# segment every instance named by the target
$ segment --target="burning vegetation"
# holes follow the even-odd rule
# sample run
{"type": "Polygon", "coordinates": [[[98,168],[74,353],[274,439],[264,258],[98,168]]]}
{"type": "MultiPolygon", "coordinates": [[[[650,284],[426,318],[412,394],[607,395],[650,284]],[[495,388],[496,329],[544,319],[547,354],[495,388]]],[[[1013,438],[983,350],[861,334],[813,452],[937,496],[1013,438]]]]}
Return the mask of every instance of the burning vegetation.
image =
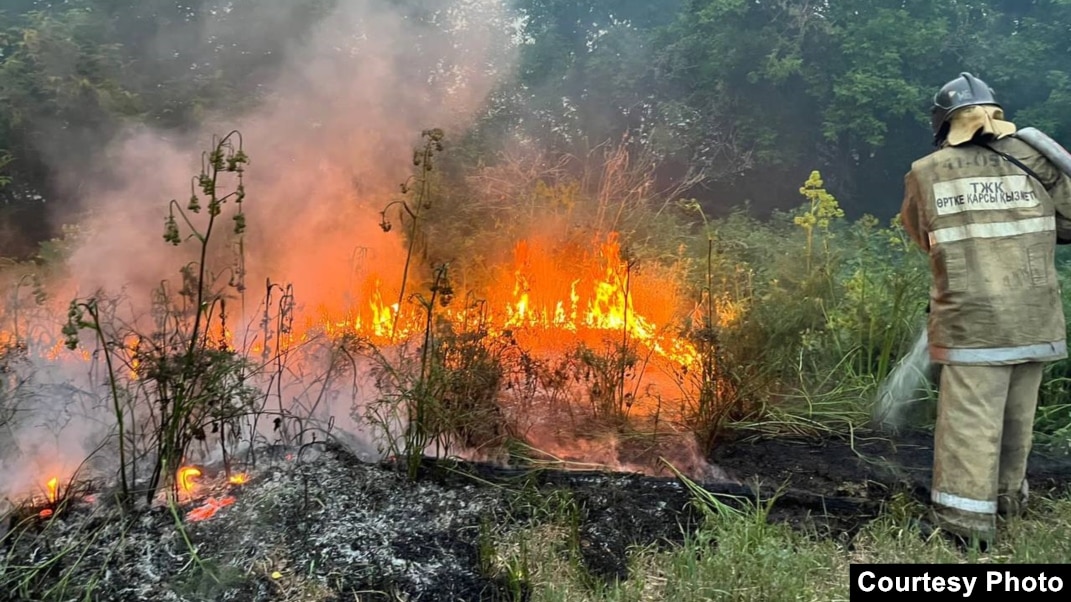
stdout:
{"type": "MultiPolygon", "coordinates": [[[[16,537],[73,517],[167,511],[196,559],[187,531],[190,525],[212,522],[239,503],[244,489],[267,478],[257,457],[273,446],[289,450],[280,459],[285,464],[325,441],[344,441],[355,434],[366,441],[356,449],[400,468],[415,480],[428,457],[491,460],[503,466],[534,463],[565,468],[610,467],[662,475],[679,470],[703,480],[721,476],[705,459],[688,421],[702,419],[692,404],[718,405],[729,381],[718,381],[717,346],[693,333],[733,327],[738,316],[710,290],[699,296],[690,293],[679,262],[640,261],[623,232],[610,228],[567,238],[537,229],[515,240],[502,261],[484,261],[485,277],[459,282],[449,263],[418,264],[410,260],[425,253],[418,241],[437,204],[426,184],[436,174],[432,162],[443,147],[441,130],[428,130],[418,176],[395,204],[408,234],[405,266],[372,261],[362,266],[350,299],[322,299],[311,307],[297,303],[294,287],[267,281],[263,299],[252,314],[245,304],[246,172],[249,159],[238,131],[217,139],[206,153],[189,200],[168,205],[163,239],[195,260],[180,269],[180,287],[165,281],[154,290],[147,313],[132,313],[123,296],[101,291],[68,303],[62,341],[32,337],[61,311],[43,282],[31,310],[13,312],[4,334],[14,374],[23,366],[56,365],[66,374],[86,373],[77,394],[98,400],[94,411],[110,414],[91,460],[44,482],[45,498],[28,502],[33,514],[12,514],[7,526],[16,537]],[[340,399],[355,427],[338,427],[340,399]]],[[[48,282],[59,291],[72,289],[59,271],[48,282]]]]}
{"type": "MultiPolygon", "coordinates": [[[[700,455],[710,439],[688,443],[690,426],[722,411],[732,385],[721,370],[710,333],[734,327],[740,307],[709,287],[699,296],[689,289],[682,262],[640,260],[619,230],[597,230],[575,237],[536,228],[512,243],[510,256],[483,260],[484,277],[459,283],[450,264],[417,265],[410,260],[427,252],[420,242],[439,205],[429,192],[435,158],[443,149],[443,131],[427,130],[417,164],[420,176],[405,186],[402,197],[386,205],[400,207],[398,218],[408,232],[404,266],[366,259],[348,278],[358,284],[341,296],[302,305],[293,286],[267,281],[259,307],[251,312],[247,306],[245,179],[247,157],[238,131],[222,138],[208,151],[187,202],[171,201],[165,221],[164,241],[190,250],[195,261],[181,268],[181,288],[165,282],[154,291],[147,315],[131,315],[122,298],[102,292],[70,302],[62,343],[19,336],[19,330],[39,331],[59,310],[42,296],[34,314],[16,315],[5,337],[22,341],[24,354],[67,366],[90,365],[92,384],[107,396],[116,430],[108,445],[116,454],[123,498],[139,490],[150,503],[161,487],[190,493],[199,475],[196,468],[184,468],[171,478],[167,467],[197,460],[191,454],[230,454],[237,445],[255,447],[260,438],[300,444],[318,431],[329,437],[340,408],[327,398],[354,400],[345,409],[378,444],[379,453],[415,464],[424,453],[506,459],[512,440],[538,454],[662,473],[657,453],[639,461],[622,462],[613,450],[590,457],[591,442],[571,443],[595,418],[619,434],[644,422],[643,432],[678,439],[684,446],[672,459],[689,470],[708,470],[700,455]]],[[[53,278],[58,291],[72,288],[53,278]]]]}
{"type": "MultiPolygon", "coordinates": [[[[207,153],[188,202],[169,204],[163,238],[174,246],[192,245],[199,260],[181,269],[181,288],[164,283],[154,292],[148,318],[128,314],[122,299],[103,292],[70,302],[62,342],[38,341],[19,332],[40,332],[59,310],[40,292],[34,312],[12,315],[11,327],[3,336],[26,360],[90,366],[91,386],[106,394],[116,430],[106,446],[117,455],[120,496],[129,501],[138,492],[151,504],[162,487],[189,496],[197,489],[201,469],[188,465],[170,477],[167,467],[190,462],[195,454],[230,454],[229,446],[255,447],[261,436],[299,445],[319,428],[329,437],[337,406],[324,403],[324,394],[354,396],[353,414],[371,425],[382,453],[415,464],[422,455],[456,452],[491,458],[515,439],[539,454],[554,412],[567,412],[576,428],[575,412],[587,401],[589,417],[603,419],[649,419],[667,435],[676,435],[687,418],[686,400],[702,398],[704,366],[713,360],[689,335],[690,331],[731,326],[735,317],[727,305],[703,314],[703,302],[690,298],[680,274],[656,263],[642,267],[616,230],[567,239],[539,234],[515,241],[511,258],[485,266],[489,275],[480,286],[455,287],[448,264],[430,266],[431,283],[413,284],[430,270],[425,266],[361,265],[362,286],[350,291],[351,301],[324,299],[311,307],[297,303],[293,288],[268,281],[257,319],[236,303],[246,292],[242,250],[246,231],[244,177],[248,160],[237,132],[218,140],[207,153]],[[238,249],[227,281],[221,281],[212,264],[238,249]],[[298,372],[325,369],[316,398],[298,372]],[[230,230],[220,234],[226,216],[230,230]]],[[[442,131],[429,129],[420,162],[421,178],[408,188],[409,197],[388,204],[402,206],[401,221],[410,229],[408,258],[419,252],[417,231],[424,226],[410,205],[430,211],[434,203],[427,193],[433,158],[442,150],[442,131]]],[[[570,446],[556,423],[552,454],[570,446]]],[[[635,467],[661,471],[653,456],[635,467]]],[[[693,468],[704,463],[688,450],[683,456],[693,468]]],[[[59,277],[52,278],[58,291],[71,289],[59,277]]],[[[608,455],[607,465],[622,464],[608,455]]]]}
{"type": "MultiPolygon", "coordinates": [[[[693,599],[720,595],[763,600],[845,598],[845,591],[817,591],[889,531],[893,560],[918,554],[912,518],[928,495],[928,436],[911,432],[896,446],[866,430],[870,396],[907,349],[922,320],[927,281],[925,258],[909,250],[899,224],[865,216],[850,222],[812,164],[820,164],[857,211],[862,190],[890,190],[889,164],[911,149],[892,140],[904,117],[884,103],[841,97],[875,65],[866,36],[926,31],[933,40],[963,31],[923,2],[862,13],[846,3],[681,3],[678,13],[650,3],[524,2],[523,18],[496,1],[330,1],[71,2],[20,2],[0,14],[0,247],[37,257],[0,264],[0,598],[39,602],[82,600],[240,601],[693,599]],[[801,207],[760,220],[726,208],[728,181],[746,173],[762,211],[803,199],[801,207]],[[783,97],[801,98],[844,123],[799,122],[783,97]],[[71,222],[58,239],[45,240],[48,213],[71,222]],[[212,140],[203,132],[233,119],[239,130],[212,140]]],[[[1043,388],[1031,482],[1040,558],[1071,556],[1064,517],[1050,509],[1046,490],[1066,491],[1071,464],[1047,452],[1068,449],[1069,362],[1062,362],[1043,388]]],[[[1022,30],[1052,46],[1067,39],[1057,7],[1040,20],[985,4],[990,30],[1022,30]]],[[[1057,111],[1060,76],[1031,91],[1034,118],[1057,111]]],[[[1042,53],[995,53],[1046,68],[1002,70],[1058,74],[1065,64],[1042,53]]],[[[902,73],[904,95],[929,86],[926,70],[902,73]]],[[[925,418],[930,393],[922,386],[914,407],[925,418]]],[[[939,560],[965,560],[939,547],[939,560]]]]}
{"type": "MultiPolygon", "coordinates": [[[[884,504],[899,508],[926,496],[927,437],[912,434],[907,451],[866,435],[870,396],[909,346],[924,312],[925,258],[909,250],[900,224],[866,216],[851,224],[816,170],[802,183],[800,208],[760,221],[742,211],[715,218],[687,194],[708,178],[691,170],[666,189],[661,155],[643,128],[581,156],[538,152],[524,141],[489,164],[452,165],[451,151],[465,152],[468,122],[422,131],[412,158],[387,156],[421,124],[485,102],[496,73],[450,63],[480,41],[465,32],[485,22],[446,10],[457,27],[420,43],[441,53],[419,79],[430,87],[348,106],[371,93],[368,79],[421,68],[402,50],[361,79],[328,70],[339,87],[285,98],[209,144],[186,172],[186,152],[139,136],[116,144],[121,168],[138,174],[108,187],[83,224],[44,246],[39,260],[0,268],[0,468],[9,502],[0,508],[0,589],[21,600],[117,599],[186,600],[529,600],[533,582],[568,573],[592,592],[630,578],[638,551],[690,544],[687,565],[714,552],[710,525],[741,525],[743,542],[767,535],[767,518],[843,536],[850,545],[884,504]]],[[[345,24],[339,37],[313,36],[334,52],[365,58],[412,21],[361,14],[362,40],[345,24]]],[[[760,562],[731,562],[725,580],[792,560],[793,546],[762,545],[760,562]]],[[[703,164],[727,152],[744,161],[748,152],[694,124],[703,164]]],[[[1046,459],[1033,469],[1040,487],[1066,486],[1071,467],[1046,459]]],[[[1068,445],[1060,409],[1042,412],[1042,440],[1068,445]]],[[[681,600],[668,571],[638,588],[681,600]]],[[[1068,395],[1064,378],[1045,390],[1050,399],[1068,395]]],[[[299,89],[308,83],[304,66],[285,83],[299,89]]],[[[930,393],[917,390],[923,412],[930,393]]]]}
{"type": "MultiPolygon", "coordinates": [[[[100,588],[121,596],[191,600],[223,595],[252,600],[330,599],[341,591],[525,600],[533,577],[526,550],[533,529],[564,542],[560,551],[588,575],[609,581],[629,578],[628,549],[679,539],[714,515],[740,516],[741,499],[787,503],[789,522],[820,510],[828,528],[856,531],[896,492],[920,490],[918,477],[873,472],[853,441],[841,451],[844,474],[807,489],[770,490],[802,472],[796,451],[766,444],[784,462],[718,454],[726,422],[751,416],[754,432],[819,436],[853,415],[814,416],[839,390],[820,383],[804,417],[786,417],[765,403],[795,386],[814,386],[800,375],[770,370],[778,336],[815,326],[816,313],[776,317],[781,329],[773,329],[761,300],[828,287],[830,226],[838,211],[816,172],[802,189],[810,202],[792,225],[799,228],[797,255],[786,259],[806,270],[791,290],[774,281],[760,298],[754,274],[726,255],[749,246],[708,233],[702,270],[683,253],[654,253],[622,219],[610,227],[564,233],[533,227],[477,266],[413,260],[426,254],[421,234],[434,226],[438,201],[422,183],[438,173],[426,166],[441,151],[442,132],[428,130],[418,178],[399,201],[407,262],[362,261],[349,277],[348,295],[301,305],[295,287],[265,279],[264,295],[251,311],[247,300],[245,176],[249,159],[238,131],[213,141],[188,202],[169,205],[164,239],[196,259],[180,269],[181,285],[159,284],[146,313],[131,313],[120,295],[78,296],[68,304],[62,341],[32,336],[63,311],[45,293],[6,317],[5,388],[18,394],[41,386],[27,366],[61,366],[63,374],[85,374],[68,392],[108,418],[95,434],[99,449],[83,464],[61,457],[21,506],[8,514],[0,549],[18,568],[0,577],[22,599],[62,600],[76,587],[100,588]],[[775,465],[755,489],[740,484],[752,463],[775,465]],[[591,469],[614,469],[637,473],[628,477],[591,469]]],[[[839,360],[888,366],[888,331],[839,360]]],[[[862,303],[873,280],[858,274],[846,289],[862,303]]],[[[840,310],[828,318],[852,324],[868,315],[840,310]]],[[[910,284],[891,271],[882,286],[910,284]]],[[[798,363],[819,361],[793,345],[798,363]]],[[[1063,466],[1043,474],[1061,484],[1063,466]]],[[[895,244],[896,230],[886,230],[882,244],[895,244]]],[[[52,275],[58,290],[66,290],[63,273],[52,275]]]]}
{"type": "MultiPolygon", "coordinates": [[[[443,249],[424,242],[451,205],[433,193],[443,132],[427,130],[417,164],[418,174],[379,216],[402,224],[401,252],[351,261],[344,292],[301,304],[297,287],[265,277],[259,300],[253,303],[247,222],[246,177],[251,161],[239,131],[212,141],[189,199],[168,204],[163,238],[185,259],[177,284],[161,281],[147,306],[102,290],[60,306],[55,295],[39,294],[7,315],[8,364],[7,391],[30,393],[58,384],[32,372],[38,366],[60,367],[67,393],[91,408],[82,417],[107,417],[93,434],[97,449],[86,462],[65,457],[34,479],[44,495],[32,496],[8,517],[2,550],[28,567],[0,577],[24,599],[62,600],[75,582],[131,596],[198,599],[175,580],[182,574],[214,593],[256,599],[331,599],[332,593],[369,591],[524,600],[532,572],[524,552],[505,551],[537,530],[551,528],[578,566],[603,580],[628,578],[627,549],[678,538],[743,497],[771,503],[769,481],[752,489],[741,484],[748,470],[718,452],[729,422],[740,432],[819,436],[858,420],[860,412],[819,416],[830,399],[853,393],[806,379],[802,366],[823,359],[792,341],[826,320],[851,325],[856,351],[837,360],[887,367],[893,343],[866,312],[869,286],[909,288],[913,283],[898,269],[879,281],[858,271],[846,287],[856,306],[817,306],[792,315],[773,303],[805,294],[824,295],[833,259],[828,242],[839,210],[816,172],[805,184],[803,218],[789,223],[796,250],[783,258],[792,268],[764,285],[741,258],[757,250],[708,226],[703,246],[673,239],[655,244],[650,203],[635,201],[615,219],[591,219],[592,227],[568,227],[606,213],[605,203],[571,208],[539,225],[519,219],[510,231],[479,241],[504,252],[434,262],[443,249]],[[798,388],[809,413],[788,415],[770,400],[798,388]],[[71,554],[86,541],[111,542],[89,565],[71,554]],[[61,323],[62,341],[30,334],[46,332],[49,319],[61,323]],[[41,540],[48,553],[32,559],[41,540]]],[[[919,488],[900,474],[872,475],[853,445],[837,463],[853,462],[844,477],[811,489],[786,489],[791,521],[820,509],[837,528],[855,529],[895,492],[919,488]]],[[[787,463],[766,475],[784,482],[802,471],[793,451],[770,446],[787,463]]],[[[858,235],[893,246],[901,232],[864,224],[858,235]]],[[[556,199],[568,186],[536,184],[535,204],[556,199]]],[[[68,274],[58,270],[39,284],[69,291],[68,274]]],[[[682,202],[671,219],[704,214],[682,202]]],[[[618,148],[608,169],[623,169],[618,148]]]]}

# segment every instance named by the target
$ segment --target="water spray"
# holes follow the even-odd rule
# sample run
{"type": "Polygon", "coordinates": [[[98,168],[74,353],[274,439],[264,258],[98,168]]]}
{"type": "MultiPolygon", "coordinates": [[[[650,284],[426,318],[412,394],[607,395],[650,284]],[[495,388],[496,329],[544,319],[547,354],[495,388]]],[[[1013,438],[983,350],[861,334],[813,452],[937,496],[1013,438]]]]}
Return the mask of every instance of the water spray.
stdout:
{"type": "Polygon", "coordinates": [[[923,327],[917,337],[909,353],[899,361],[893,370],[881,384],[873,408],[873,422],[879,429],[893,431],[902,427],[907,410],[917,402],[924,400],[926,396],[919,393],[927,388],[934,367],[929,355],[927,329],[923,327]]]}

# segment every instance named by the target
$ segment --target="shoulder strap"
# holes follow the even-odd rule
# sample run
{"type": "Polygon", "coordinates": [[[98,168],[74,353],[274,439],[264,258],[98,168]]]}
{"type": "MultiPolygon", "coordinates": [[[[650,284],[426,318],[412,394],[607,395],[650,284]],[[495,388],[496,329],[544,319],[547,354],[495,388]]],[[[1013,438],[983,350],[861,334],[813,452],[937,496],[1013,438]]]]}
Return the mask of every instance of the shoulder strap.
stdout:
{"type": "Polygon", "coordinates": [[[1040,183],[1045,187],[1044,183],[1040,176],[1018,159],[1011,155],[996,149],[986,142],[979,141],[977,144],[999,155],[1008,161],[1012,163],[1024,171],[1040,183]]]}

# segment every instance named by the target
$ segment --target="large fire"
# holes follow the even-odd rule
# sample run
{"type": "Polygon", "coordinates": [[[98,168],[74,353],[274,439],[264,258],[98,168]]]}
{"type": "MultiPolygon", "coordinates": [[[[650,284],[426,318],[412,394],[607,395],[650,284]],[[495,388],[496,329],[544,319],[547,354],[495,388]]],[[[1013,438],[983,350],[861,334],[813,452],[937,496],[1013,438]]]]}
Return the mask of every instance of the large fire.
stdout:
{"type": "MultiPolygon", "coordinates": [[[[692,367],[699,358],[695,346],[677,334],[682,322],[681,294],[672,276],[638,269],[623,257],[619,236],[613,232],[588,248],[574,244],[560,246],[544,240],[522,240],[514,247],[512,263],[492,267],[490,282],[480,294],[479,310],[460,302],[435,308],[437,315],[460,323],[472,318],[476,310],[481,323],[493,334],[518,334],[535,350],[553,351],[580,342],[593,345],[611,338],[644,346],[661,358],[680,367],[692,367]]],[[[277,350],[284,350],[322,333],[332,338],[353,334],[380,345],[394,344],[422,332],[427,316],[418,303],[400,302],[397,291],[383,291],[384,275],[370,269],[356,294],[359,301],[348,307],[341,303],[321,300],[314,310],[294,321],[294,329],[280,335],[277,350]]],[[[139,340],[132,336],[121,346],[129,352],[130,378],[137,378],[139,340]]],[[[235,346],[234,334],[215,325],[212,339],[235,346]]],[[[60,340],[46,354],[51,359],[58,359],[66,352],[60,340]]],[[[0,329],[0,345],[14,345],[14,334],[0,329]]],[[[718,318],[729,324],[736,316],[722,307],[718,318]]],[[[262,342],[257,341],[249,351],[257,355],[265,350],[262,342]]],[[[89,352],[81,348],[74,353],[89,361],[89,352]]]]}
{"type": "MultiPolygon", "coordinates": [[[[670,373],[678,375],[693,371],[700,358],[698,348],[680,334],[697,306],[680,289],[680,278],[663,266],[632,262],[616,233],[587,244],[554,242],[537,238],[517,242],[509,259],[490,265],[479,288],[463,300],[461,292],[442,293],[431,309],[438,319],[464,325],[477,320],[492,337],[507,335],[524,351],[559,358],[579,345],[605,349],[607,344],[622,344],[641,349],[645,359],[636,378],[655,379],[670,373]]],[[[426,283],[412,284],[404,297],[383,282],[395,282],[397,266],[367,266],[353,294],[354,303],[322,301],[303,315],[294,315],[291,327],[275,335],[273,353],[293,348],[321,334],[333,338],[355,336],[382,347],[419,337],[425,329],[429,307],[412,301],[411,294],[426,289],[426,283]]],[[[198,490],[199,468],[185,465],[176,472],[176,485],[188,500],[204,497],[198,490]]],[[[234,501],[232,497],[211,498],[188,517],[193,520],[208,518],[234,501]]],[[[124,365],[131,379],[137,379],[139,367],[136,356],[139,340],[135,337],[114,348],[129,354],[124,365]]],[[[59,343],[46,354],[53,359],[71,358],[89,360],[91,354],[81,348],[71,354],[59,343]]],[[[241,349],[231,332],[213,323],[212,339],[241,349]]],[[[716,314],[723,327],[738,317],[731,307],[718,306],[716,314]]],[[[46,486],[50,504],[57,500],[58,480],[53,478],[46,486]]],[[[253,343],[244,351],[255,357],[266,351],[263,341],[253,343]]],[[[235,473],[227,478],[230,486],[242,486],[249,476],[235,473]]],[[[0,344],[14,344],[16,337],[9,331],[0,330],[0,344]]],[[[636,416],[645,414],[642,402],[636,404],[636,416]]],[[[671,386],[688,386],[678,377],[671,386]]]]}
{"type": "Polygon", "coordinates": [[[512,288],[500,286],[491,289],[488,294],[492,307],[501,308],[495,317],[503,329],[521,330],[534,347],[557,347],[579,341],[597,345],[605,337],[642,344],[661,357],[677,365],[691,367],[698,358],[695,347],[677,335],[675,319],[679,318],[680,298],[676,283],[667,276],[659,274],[650,275],[638,269],[622,256],[617,234],[612,234],[598,244],[594,252],[578,248],[566,248],[554,252],[543,243],[521,242],[515,247],[512,288]]]}
{"type": "MultiPolygon", "coordinates": [[[[623,259],[618,235],[612,233],[589,250],[573,245],[553,250],[549,242],[521,240],[514,248],[512,264],[494,268],[492,282],[482,293],[479,309],[460,303],[434,309],[439,316],[461,323],[471,319],[474,311],[481,311],[480,320],[493,335],[507,332],[521,336],[530,349],[552,351],[581,342],[595,346],[608,338],[644,346],[669,363],[691,368],[698,359],[696,347],[678,335],[681,298],[676,281],[666,274],[648,274],[623,259]]],[[[400,341],[422,331],[426,318],[425,310],[413,303],[399,304],[397,296],[384,293],[379,275],[371,273],[363,284],[363,301],[354,307],[342,309],[323,306],[303,321],[304,333],[290,337],[289,343],[305,340],[310,332],[323,332],[331,336],[355,334],[380,345],[400,341]]],[[[730,322],[733,316],[725,313],[720,318],[730,322]]]]}
{"type": "MultiPolygon", "coordinates": [[[[654,405],[637,399],[631,411],[634,417],[658,412],[656,405],[695,386],[693,382],[667,375],[688,373],[696,368],[700,357],[697,348],[679,333],[697,306],[685,307],[678,278],[662,266],[637,264],[624,255],[619,235],[612,233],[588,244],[556,242],[544,239],[520,240],[513,249],[512,260],[490,268],[486,284],[466,301],[439,297],[431,309],[437,317],[459,325],[477,323],[493,338],[507,333],[523,349],[539,356],[560,357],[583,344],[587,349],[604,350],[611,344],[637,349],[645,359],[636,379],[645,381],[645,387],[669,387],[654,405]]],[[[382,347],[420,336],[426,326],[428,308],[384,289],[382,283],[396,265],[367,270],[356,304],[348,307],[325,303],[302,319],[295,320],[295,328],[279,344],[282,349],[302,342],[319,333],[335,338],[351,334],[382,347]]],[[[730,307],[718,307],[717,318],[724,326],[737,318],[730,307]]],[[[255,344],[254,353],[260,353],[264,347],[255,344]]]]}

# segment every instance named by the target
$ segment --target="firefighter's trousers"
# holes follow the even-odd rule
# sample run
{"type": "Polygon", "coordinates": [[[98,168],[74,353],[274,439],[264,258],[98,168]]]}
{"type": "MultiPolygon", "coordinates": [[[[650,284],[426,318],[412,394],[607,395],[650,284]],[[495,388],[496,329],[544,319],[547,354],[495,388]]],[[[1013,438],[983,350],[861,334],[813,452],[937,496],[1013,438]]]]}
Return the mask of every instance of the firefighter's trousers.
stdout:
{"type": "Polygon", "coordinates": [[[941,370],[935,438],[935,452],[932,497],[939,523],[945,528],[964,536],[990,540],[995,538],[997,513],[1019,514],[1027,497],[1026,464],[1032,443],[1033,425],[1044,364],[1040,362],[1002,366],[944,365],[941,370]]]}

